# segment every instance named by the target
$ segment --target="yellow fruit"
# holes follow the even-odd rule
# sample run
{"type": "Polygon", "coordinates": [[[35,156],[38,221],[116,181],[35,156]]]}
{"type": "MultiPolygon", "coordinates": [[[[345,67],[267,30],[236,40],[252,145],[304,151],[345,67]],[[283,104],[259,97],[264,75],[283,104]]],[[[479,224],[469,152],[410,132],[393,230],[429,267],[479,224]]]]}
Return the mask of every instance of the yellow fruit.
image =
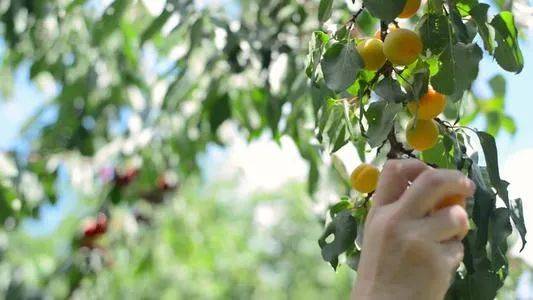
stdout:
{"type": "Polygon", "coordinates": [[[381,68],[385,64],[386,59],[383,53],[383,43],[381,40],[374,38],[370,38],[360,42],[357,46],[357,50],[364,61],[365,69],[372,71],[375,71],[381,68]]]}
{"type": "Polygon", "coordinates": [[[401,65],[403,66],[408,65],[416,61],[423,49],[423,45],[420,38],[416,32],[407,29],[399,28],[399,29],[392,31],[386,36],[383,47],[384,53],[387,59],[395,65],[401,65]]]}
{"type": "Polygon", "coordinates": [[[351,174],[350,179],[352,188],[359,192],[364,193],[369,193],[373,192],[376,188],[379,176],[379,170],[374,166],[369,164],[363,163],[356,168],[351,174]]]}
{"type": "Polygon", "coordinates": [[[433,119],[443,112],[445,108],[446,104],[446,100],[444,95],[437,92],[431,88],[429,88],[427,93],[420,98],[419,102],[415,101],[409,102],[407,106],[412,115],[417,117],[418,119],[427,120],[433,119]]]}
{"type": "Polygon", "coordinates": [[[416,123],[412,120],[408,125],[406,131],[406,139],[408,144],[414,149],[419,151],[423,151],[432,148],[437,142],[439,134],[438,124],[433,120],[424,120],[418,119],[416,123]]]}
{"type": "Polygon", "coordinates": [[[420,6],[421,2],[421,0],[407,0],[403,10],[398,17],[401,18],[409,18],[413,16],[418,10],[420,6]]]}
{"type": "Polygon", "coordinates": [[[455,205],[459,205],[463,207],[464,209],[466,206],[466,200],[464,196],[458,195],[453,195],[455,196],[450,196],[446,198],[441,201],[434,207],[433,211],[436,211],[446,207],[449,207],[455,205]]]}

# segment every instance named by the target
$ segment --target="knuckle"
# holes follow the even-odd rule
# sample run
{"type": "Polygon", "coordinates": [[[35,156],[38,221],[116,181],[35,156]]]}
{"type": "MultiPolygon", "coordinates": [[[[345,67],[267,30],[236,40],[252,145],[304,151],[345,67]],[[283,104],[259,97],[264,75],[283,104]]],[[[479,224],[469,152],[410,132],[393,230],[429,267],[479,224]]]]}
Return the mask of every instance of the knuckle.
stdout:
{"type": "Polygon", "coordinates": [[[400,221],[396,214],[395,214],[388,210],[381,208],[375,211],[374,217],[378,222],[378,226],[382,228],[382,231],[386,238],[392,238],[398,236],[398,228],[400,221]]]}
{"type": "Polygon", "coordinates": [[[405,235],[405,239],[404,241],[405,243],[404,250],[406,254],[407,255],[411,257],[421,257],[423,254],[428,252],[427,249],[427,243],[425,240],[421,239],[419,235],[413,233],[409,233],[405,235]]]}

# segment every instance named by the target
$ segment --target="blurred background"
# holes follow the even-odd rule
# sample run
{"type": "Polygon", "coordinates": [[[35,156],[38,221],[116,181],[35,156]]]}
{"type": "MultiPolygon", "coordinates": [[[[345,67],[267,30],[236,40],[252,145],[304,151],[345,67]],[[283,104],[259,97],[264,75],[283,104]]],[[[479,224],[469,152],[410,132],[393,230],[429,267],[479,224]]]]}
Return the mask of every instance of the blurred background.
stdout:
{"type": "MultiPolygon", "coordinates": [[[[328,206],[344,194],[331,165],[342,163],[349,171],[359,162],[354,145],[346,145],[332,157],[320,150],[314,138],[312,96],[304,74],[308,43],[313,31],[321,27],[316,19],[318,1],[154,0],[0,0],[0,223],[0,294],[9,299],[98,298],[171,299],[347,299],[355,274],[343,264],[335,271],[321,259],[317,240],[322,232],[328,206]]],[[[533,7],[533,1],[496,1],[492,3],[496,8],[513,10],[519,29],[526,68],[519,74],[502,73],[488,56],[481,62],[480,77],[463,108],[471,126],[496,134],[503,177],[510,182],[511,197],[522,197],[529,232],[533,232],[533,187],[530,182],[533,165],[533,124],[530,87],[533,82],[533,7]]],[[[521,254],[515,246],[511,251],[511,275],[501,293],[501,299],[533,299],[533,248],[527,246],[521,254]]],[[[360,3],[338,1],[334,19],[347,19],[360,3]]],[[[364,13],[358,23],[362,32],[372,34],[377,27],[374,20],[364,13]]]]}

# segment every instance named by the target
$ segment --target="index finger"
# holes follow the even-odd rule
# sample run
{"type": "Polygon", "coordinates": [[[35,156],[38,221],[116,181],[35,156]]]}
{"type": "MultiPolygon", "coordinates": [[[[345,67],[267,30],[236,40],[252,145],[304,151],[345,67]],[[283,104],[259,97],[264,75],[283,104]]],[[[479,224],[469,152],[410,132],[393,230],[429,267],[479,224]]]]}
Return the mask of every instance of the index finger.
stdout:
{"type": "Polygon", "coordinates": [[[431,169],[420,174],[403,195],[400,200],[401,204],[403,210],[410,214],[420,217],[427,215],[435,206],[440,201],[447,197],[458,195],[467,198],[472,196],[475,190],[475,184],[463,174],[457,170],[441,169],[431,169]]]}
{"type": "Polygon", "coordinates": [[[399,199],[409,186],[410,182],[414,181],[420,174],[427,170],[432,169],[421,161],[416,159],[407,159],[405,160],[388,160],[385,164],[381,173],[373,200],[375,206],[383,206],[394,202],[399,199]]]}

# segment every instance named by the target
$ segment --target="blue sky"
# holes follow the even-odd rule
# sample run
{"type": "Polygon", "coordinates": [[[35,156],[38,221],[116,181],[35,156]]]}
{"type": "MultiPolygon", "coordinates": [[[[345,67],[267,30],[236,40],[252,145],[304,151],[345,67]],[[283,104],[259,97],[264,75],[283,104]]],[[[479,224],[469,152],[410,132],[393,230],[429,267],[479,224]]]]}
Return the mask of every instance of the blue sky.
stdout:
{"type": "Polygon", "coordinates": [[[489,57],[485,57],[481,64],[480,71],[480,77],[479,84],[475,87],[480,90],[485,90],[489,88],[484,84],[494,75],[499,73],[504,75],[507,80],[506,111],[514,118],[518,129],[517,133],[513,138],[505,133],[499,135],[497,139],[501,160],[504,161],[511,154],[524,149],[533,148],[533,114],[533,90],[533,33],[529,33],[528,42],[522,44],[522,50],[525,62],[525,66],[522,72],[518,75],[506,72],[501,70],[493,59],[489,57]]]}

